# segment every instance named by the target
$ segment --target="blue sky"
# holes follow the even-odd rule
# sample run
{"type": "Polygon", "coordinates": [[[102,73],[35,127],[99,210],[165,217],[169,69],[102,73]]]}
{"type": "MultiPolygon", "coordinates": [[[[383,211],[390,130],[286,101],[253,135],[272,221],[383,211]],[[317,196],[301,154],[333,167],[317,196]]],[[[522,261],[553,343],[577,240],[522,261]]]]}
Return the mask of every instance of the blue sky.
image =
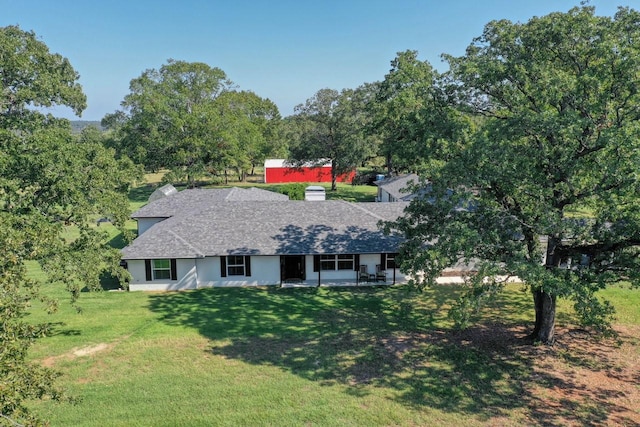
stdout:
{"type": "MultiPolygon", "coordinates": [[[[249,90],[276,103],[283,117],[292,114],[295,105],[302,103],[321,88],[354,88],[366,82],[382,80],[397,52],[409,49],[418,50],[420,58],[442,71],[447,67],[439,60],[442,53],[462,55],[473,38],[480,35],[485,24],[493,19],[507,19],[520,22],[555,11],[566,11],[579,4],[580,0],[392,0],[315,0],[226,0],[105,0],[0,0],[0,26],[18,25],[25,30],[33,30],[50,49],[67,57],[78,72],[89,104],[81,119],[97,120],[116,110],[128,91],[130,80],[140,75],[145,69],[158,68],[169,59],[203,62],[222,69],[240,89],[249,90]]],[[[640,0],[590,0],[599,15],[613,15],[619,5],[640,9],[640,0]]],[[[58,116],[74,118],[69,110],[60,106],[53,111],[58,116]]]]}

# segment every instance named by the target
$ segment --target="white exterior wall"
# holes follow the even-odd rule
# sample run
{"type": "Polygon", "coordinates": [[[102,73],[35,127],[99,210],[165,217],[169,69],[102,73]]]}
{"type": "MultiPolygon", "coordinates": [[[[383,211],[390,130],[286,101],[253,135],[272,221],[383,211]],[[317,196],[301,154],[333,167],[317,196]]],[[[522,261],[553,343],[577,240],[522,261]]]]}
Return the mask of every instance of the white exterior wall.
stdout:
{"type": "Polygon", "coordinates": [[[381,188],[379,186],[378,190],[378,194],[377,201],[380,202],[390,202],[391,200],[390,194],[381,188]]]}
{"type": "MultiPolygon", "coordinates": [[[[177,280],[146,281],[145,260],[128,260],[128,270],[132,277],[129,287],[129,291],[164,291],[193,289],[205,287],[230,287],[253,286],[280,285],[280,256],[251,256],[251,276],[232,276],[222,277],[220,269],[220,257],[208,257],[200,259],[176,259],[177,280]]],[[[305,257],[306,279],[303,284],[318,285],[318,276],[322,285],[333,284],[337,285],[357,282],[358,271],[352,270],[323,270],[319,272],[313,272],[314,258],[311,254],[305,257]]],[[[360,259],[360,265],[367,265],[368,273],[375,273],[376,265],[380,263],[380,254],[361,254],[360,259]]],[[[395,268],[395,283],[403,283],[408,278],[395,268]]],[[[394,283],[394,270],[387,270],[387,284],[394,283]]]]}
{"type": "Polygon", "coordinates": [[[178,290],[194,289],[197,288],[197,273],[195,259],[176,259],[176,266],[177,280],[154,280],[146,281],[145,260],[127,260],[128,270],[132,277],[129,287],[130,291],[140,290],[155,291],[178,290]]]}
{"type": "Polygon", "coordinates": [[[184,290],[205,287],[229,287],[275,285],[280,285],[280,256],[251,256],[251,276],[233,276],[221,277],[220,257],[208,257],[200,259],[176,259],[177,280],[146,280],[145,260],[128,260],[128,270],[132,277],[129,287],[129,291],[143,290],[154,291],[184,290]]]}
{"type": "Polygon", "coordinates": [[[280,256],[251,256],[251,276],[231,276],[221,277],[220,257],[208,257],[197,260],[198,276],[198,287],[230,287],[251,286],[280,285],[280,256]]]}
{"type": "Polygon", "coordinates": [[[141,219],[137,219],[137,223],[138,235],[139,236],[145,232],[154,225],[162,221],[167,218],[139,218],[141,219]]]}

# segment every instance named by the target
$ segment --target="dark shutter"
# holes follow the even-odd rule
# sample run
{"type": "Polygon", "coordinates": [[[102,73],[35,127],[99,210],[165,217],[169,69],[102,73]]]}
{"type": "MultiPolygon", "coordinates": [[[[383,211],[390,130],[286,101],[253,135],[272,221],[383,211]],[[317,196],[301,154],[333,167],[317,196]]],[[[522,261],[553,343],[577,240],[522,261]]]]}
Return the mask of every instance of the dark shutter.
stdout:
{"type": "Polygon", "coordinates": [[[152,278],[151,260],[146,259],[148,260],[145,260],[145,266],[146,280],[151,282],[152,278]]]}
{"type": "Polygon", "coordinates": [[[359,271],[360,260],[360,256],[359,254],[355,254],[354,257],[354,271],[359,271]]]}
{"type": "Polygon", "coordinates": [[[177,274],[176,259],[170,259],[170,279],[173,280],[177,280],[177,274]]]}
{"type": "Polygon", "coordinates": [[[387,254],[383,253],[381,255],[381,260],[380,265],[381,263],[381,268],[382,270],[386,270],[386,255],[387,254]]]}
{"type": "Polygon", "coordinates": [[[313,262],[313,271],[316,272],[320,270],[320,255],[314,255],[313,262]]]}
{"type": "Polygon", "coordinates": [[[221,277],[227,277],[227,273],[226,256],[222,256],[220,257],[221,273],[221,277]]]}
{"type": "Polygon", "coordinates": [[[250,277],[251,275],[251,261],[250,263],[251,258],[250,256],[246,256],[244,257],[245,269],[245,276],[250,277]]]}

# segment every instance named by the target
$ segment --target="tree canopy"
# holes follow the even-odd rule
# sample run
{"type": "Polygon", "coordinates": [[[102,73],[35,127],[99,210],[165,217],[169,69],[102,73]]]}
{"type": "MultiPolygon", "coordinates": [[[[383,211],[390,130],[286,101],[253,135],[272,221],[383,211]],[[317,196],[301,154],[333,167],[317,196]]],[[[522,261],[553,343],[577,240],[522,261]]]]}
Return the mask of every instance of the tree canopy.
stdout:
{"type": "Polygon", "coordinates": [[[640,13],[622,8],[613,18],[596,16],[593,7],[580,7],[564,13],[554,13],[522,23],[492,21],[461,57],[445,56],[451,67],[449,78],[456,89],[457,108],[481,118],[469,145],[458,151],[433,177],[431,198],[413,201],[406,217],[395,226],[409,238],[403,249],[403,266],[412,272],[424,274],[421,284],[432,282],[443,269],[462,261],[474,266],[479,273],[468,281],[468,290],[452,313],[464,324],[482,299],[502,288],[501,278],[518,276],[532,292],[536,316],[531,337],[548,344],[554,340],[556,298],[570,298],[585,325],[606,329],[613,309],[595,296],[598,290],[621,279],[640,285],[640,215],[638,211],[640,188],[640,73],[640,13]]]}
{"type": "Polygon", "coordinates": [[[352,170],[366,159],[372,151],[369,147],[370,136],[366,134],[368,120],[367,111],[367,96],[370,92],[370,86],[365,85],[355,90],[346,89],[341,92],[333,89],[321,89],[303,104],[298,105],[295,109],[296,113],[291,123],[295,130],[291,135],[295,135],[290,142],[290,156],[295,160],[301,163],[323,164],[327,161],[331,161],[332,179],[332,190],[336,190],[337,176],[352,170]]]}
{"type": "MultiPolygon", "coordinates": [[[[0,100],[0,247],[4,248],[0,261],[0,417],[24,424],[37,423],[36,417],[28,411],[24,400],[45,397],[59,399],[63,396],[54,383],[55,374],[42,366],[26,362],[27,351],[34,340],[50,332],[50,325],[29,323],[24,318],[33,299],[45,299],[39,293],[39,283],[29,278],[26,265],[27,261],[38,261],[49,282],[64,284],[75,299],[83,287],[99,289],[99,277],[105,270],[122,278],[125,272],[119,267],[120,253],[106,244],[104,235],[90,224],[94,216],[107,216],[124,231],[123,225],[129,214],[126,193],[130,182],[138,173],[132,162],[125,158],[115,159],[113,150],[106,149],[89,130],[80,137],[73,137],[69,121],[44,114],[32,107],[67,106],[78,114],[85,108],[86,100],[78,81],[78,75],[67,60],[58,54],[50,53],[46,45],[37,39],[35,34],[12,26],[0,28],[0,78],[2,85],[0,100]]],[[[55,301],[47,301],[51,311],[55,308],[55,301]]]]}
{"type": "Polygon", "coordinates": [[[122,103],[123,110],[108,115],[102,120],[103,125],[116,131],[113,144],[119,151],[127,155],[150,171],[165,169],[170,171],[167,179],[175,181],[186,181],[189,186],[195,186],[195,179],[232,168],[243,170],[263,160],[268,151],[267,139],[276,137],[280,116],[275,104],[250,92],[238,92],[222,70],[203,63],[170,60],[158,69],[147,70],[130,82],[130,93],[126,95],[122,103]]]}

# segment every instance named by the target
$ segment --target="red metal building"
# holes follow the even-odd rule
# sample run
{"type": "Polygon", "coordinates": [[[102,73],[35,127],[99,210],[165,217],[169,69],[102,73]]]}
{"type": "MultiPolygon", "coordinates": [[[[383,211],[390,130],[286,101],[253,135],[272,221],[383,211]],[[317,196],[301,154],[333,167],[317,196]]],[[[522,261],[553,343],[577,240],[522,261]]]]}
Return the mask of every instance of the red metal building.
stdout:
{"type": "MultiPolygon", "coordinates": [[[[314,166],[310,164],[297,167],[288,164],[285,159],[266,159],[264,166],[264,183],[280,183],[303,182],[315,183],[318,182],[331,182],[331,163],[328,162],[320,166],[314,166]]],[[[338,182],[346,182],[350,183],[353,179],[355,175],[355,170],[354,170],[336,177],[338,182]]]]}

